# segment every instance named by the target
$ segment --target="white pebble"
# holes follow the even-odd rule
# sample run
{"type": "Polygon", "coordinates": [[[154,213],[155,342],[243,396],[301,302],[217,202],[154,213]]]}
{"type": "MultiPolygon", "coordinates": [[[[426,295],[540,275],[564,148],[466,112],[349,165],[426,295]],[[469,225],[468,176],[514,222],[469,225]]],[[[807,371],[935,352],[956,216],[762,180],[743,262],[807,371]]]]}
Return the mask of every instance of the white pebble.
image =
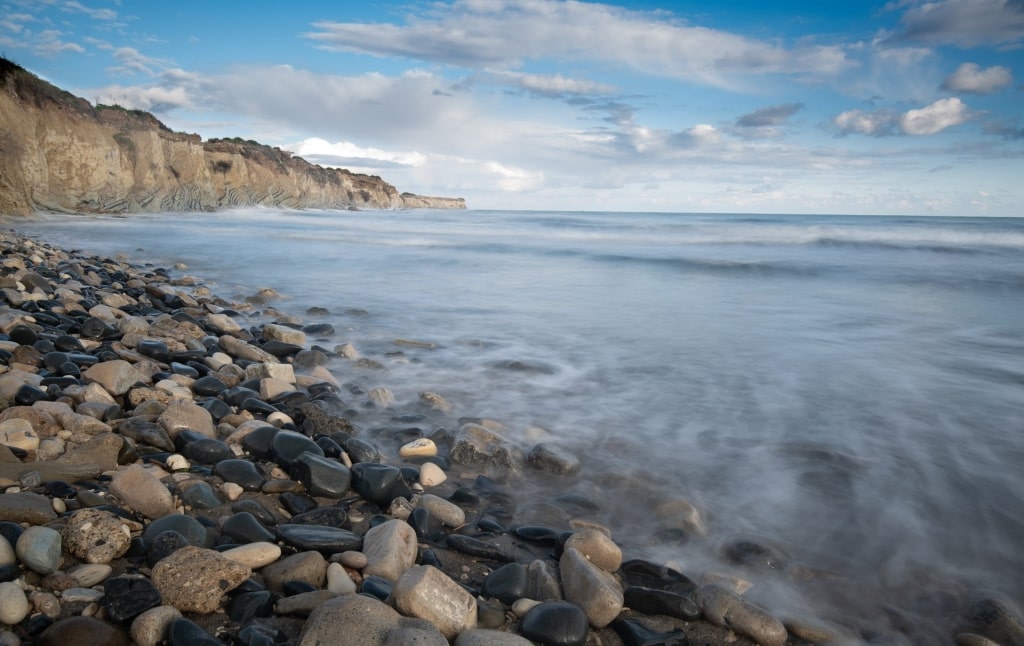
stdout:
{"type": "Polygon", "coordinates": [[[274,412],[267,416],[267,422],[276,427],[280,428],[287,424],[292,424],[294,423],[291,417],[284,413],[280,412],[274,412]]]}
{"type": "Polygon", "coordinates": [[[187,459],[183,456],[179,454],[173,454],[166,459],[166,464],[169,469],[176,471],[189,469],[190,465],[187,459]]]}
{"type": "Polygon", "coordinates": [[[540,604],[539,601],[527,598],[521,598],[514,602],[511,608],[515,615],[521,618],[534,607],[540,604]]]}
{"type": "Polygon", "coordinates": [[[17,561],[17,557],[14,549],[6,538],[0,535],[0,566],[7,566],[15,564],[17,561]]]}
{"type": "Polygon", "coordinates": [[[102,582],[110,576],[112,572],[112,567],[108,564],[84,564],[70,569],[67,573],[83,588],[90,588],[102,582]]]}
{"type": "Polygon", "coordinates": [[[230,501],[236,501],[244,491],[242,487],[236,483],[226,482],[220,488],[222,492],[230,501]]]}
{"type": "Polygon", "coordinates": [[[51,505],[55,513],[62,514],[67,511],[67,506],[64,500],[60,498],[52,498],[51,505]]]}
{"type": "Polygon", "coordinates": [[[437,447],[435,443],[428,438],[420,438],[403,445],[399,450],[400,457],[429,457],[437,455],[437,447]]]}
{"type": "Polygon", "coordinates": [[[0,623],[8,625],[14,625],[19,623],[27,617],[30,611],[30,605],[27,597],[22,589],[15,582],[4,582],[0,584],[0,623]]]}
{"type": "Polygon", "coordinates": [[[253,542],[229,549],[220,554],[224,557],[253,569],[258,569],[275,562],[280,558],[282,551],[278,545],[268,542],[253,542]]]}
{"type": "Polygon", "coordinates": [[[327,568],[327,589],[339,595],[346,594],[355,594],[357,587],[343,567],[340,563],[330,563],[327,568]]]}
{"type": "Polygon", "coordinates": [[[440,466],[431,462],[426,462],[420,466],[419,483],[425,487],[429,487],[438,485],[444,482],[447,477],[445,473],[440,466]]]}

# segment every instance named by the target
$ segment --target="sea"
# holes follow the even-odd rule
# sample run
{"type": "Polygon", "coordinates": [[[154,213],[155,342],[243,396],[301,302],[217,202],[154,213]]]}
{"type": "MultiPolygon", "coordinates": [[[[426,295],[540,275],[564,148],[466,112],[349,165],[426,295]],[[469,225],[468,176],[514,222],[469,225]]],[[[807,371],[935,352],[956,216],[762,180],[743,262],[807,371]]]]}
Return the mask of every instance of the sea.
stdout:
{"type": "Polygon", "coordinates": [[[327,348],[346,342],[387,366],[385,371],[357,373],[340,357],[328,366],[342,381],[392,389],[399,407],[413,407],[421,391],[437,392],[455,405],[455,415],[500,420],[506,437],[526,451],[542,440],[579,456],[583,469],[574,477],[531,476],[510,486],[524,506],[573,499],[612,531],[627,557],[668,561],[695,579],[714,571],[754,583],[746,596],[781,617],[815,617],[848,626],[883,643],[948,643],[972,600],[989,597],[1024,603],[1024,218],[771,215],[509,211],[302,211],[250,208],[220,212],[109,216],[43,216],[6,225],[66,248],[168,267],[180,262],[218,295],[241,299],[267,286],[280,294],[271,306],[335,328],[334,336],[310,340],[327,348]],[[706,532],[677,526],[664,512],[682,499],[697,509],[706,532]],[[328,315],[306,315],[310,307],[327,308],[328,315]]]}

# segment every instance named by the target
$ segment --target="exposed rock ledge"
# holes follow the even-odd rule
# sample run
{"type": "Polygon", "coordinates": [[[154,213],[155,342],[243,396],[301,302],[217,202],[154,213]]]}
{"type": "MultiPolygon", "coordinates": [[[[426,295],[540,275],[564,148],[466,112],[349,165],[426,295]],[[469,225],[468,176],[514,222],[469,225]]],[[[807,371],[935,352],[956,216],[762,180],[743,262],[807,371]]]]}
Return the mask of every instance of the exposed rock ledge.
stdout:
{"type": "Polygon", "coordinates": [[[348,170],[323,168],[284,151],[251,141],[228,139],[203,141],[198,135],[173,132],[148,112],[93,105],[42,80],[0,56],[0,215],[26,215],[36,211],[111,213],[214,210],[219,208],[253,205],[293,208],[318,208],[337,209],[466,208],[465,200],[403,194],[379,177],[352,173],[348,170]]]}

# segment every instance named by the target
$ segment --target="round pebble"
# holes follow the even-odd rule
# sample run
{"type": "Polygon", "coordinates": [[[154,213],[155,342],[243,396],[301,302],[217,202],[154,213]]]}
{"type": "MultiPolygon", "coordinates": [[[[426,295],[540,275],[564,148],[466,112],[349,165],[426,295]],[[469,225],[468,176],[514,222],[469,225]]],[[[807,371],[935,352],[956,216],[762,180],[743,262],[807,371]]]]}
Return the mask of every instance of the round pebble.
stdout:
{"type": "Polygon", "coordinates": [[[49,574],[55,572],[60,565],[62,544],[60,533],[48,527],[34,526],[25,530],[17,540],[16,551],[20,561],[28,568],[41,574],[49,574]]]}
{"type": "Polygon", "coordinates": [[[15,582],[4,582],[0,584],[0,623],[8,625],[14,625],[19,623],[27,617],[30,611],[30,605],[27,597],[22,589],[15,582]]]}
{"type": "Polygon", "coordinates": [[[226,550],[221,553],[224,557],[255,570],[275,562],[281,557],[282,551],[279,545],[270,542],[258,541],[226,550]]]}
{"type": "Polygon", "coordinates": [[[180,611],[171,606],[164,605],[149,609],[137,616],[131,624],[130,633],[133,640],[138,646],[156,646],[165,640],[171,622],[182,616],[180,611]]]}
{"type": "Polygon", "coordinates": [[[442,468],[432,462],[426,462],[420,466],[420,471],[418,481],[423,487],[431,487],[436,486],[444,482],[448,478],[442,468]]]}

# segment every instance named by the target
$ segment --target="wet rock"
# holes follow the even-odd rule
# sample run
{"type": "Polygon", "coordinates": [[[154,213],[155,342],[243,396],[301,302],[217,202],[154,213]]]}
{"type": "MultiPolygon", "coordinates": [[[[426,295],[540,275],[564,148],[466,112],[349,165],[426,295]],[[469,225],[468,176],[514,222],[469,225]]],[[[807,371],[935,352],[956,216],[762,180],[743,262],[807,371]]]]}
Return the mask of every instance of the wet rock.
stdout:
{"type": "Polygon", "coordinates": [[[289,545],[301,551],[318,551],[325,554],[329,554],[351,550],[360,550],[363,546],[363,538],[348,530],[326,526],[283,524],[276,528],[277,537],[289,545]]]}
{"type": "Polygon", "coordinates": [[[149,579],[141,576],[122,576],[107,579],[103,584],[104,600],[108,617],[116,623],[127,623],[143,612],[161,604],[161,596],[149,579]]]}
{"type": "Polygon", "coordinates": [[[527,597],[541,601],[562,600],[563,596],[561,584],[556,574],[553,563],[536,558],[528,567],[529,576],[527,597]]]}
{"type": "Polygon", "coordinates": [[[179,492],[180,497],[183,503],[192,509],[204,510],[219,507],[222,503],[210,484],[204,481],[192,481],[183,485],[179,492]]]}
{"type": "Polygon", "coordinates": [[[212,545],[212,541],[205,527],[193,517],[182,514],[172,514],[153,521],[144,530],[142,538],[147,548],[151,547],[162,533],[169,531],[176,532],[186,539],[187,544],[200,547],[212,545]]]}
{"type": "Polygon", "coordinates": [[[362,550],[368,561],[362,573],[367,576],[376,575],[393,582],[397,580],[405,570],[415,564],[418,550],[415,532],[410,525],[399,520],[392,520],[376,526],[366,532],[362,550]]]}
{"type": "Polygon", "coordinates": [[[638,612],[649,615],[664,615],[692,621],[700,616],[701,608],[694,595],[684,595],[669,591],[637,586],[628,586],[624,594],[624,602],[626,606],[638,612]]]}
{"type": "Polygon", "coordinates": [[[522,635],[528,639],[549,646],[583,646],[586,642],[589,629],[588,615],[579,607],[566,601],[547,601],[536,606],[523,617],[521,628],[522,635]]]}
{"type": "Polygon", "coordinates": [[[611,623],[623,608],[624,600],[622,588],[618,582],[612,575],[593,564],[579,551],[571,547],[565,549],[559,563],[565,599],[581,607],[594,627],[601,628],[611,623]]]}
{"type": "Polygon", "coordinates": [[[131,508],[150,519],[156,519],[174,513],[174,507],[173,495],[162,482],[146,468],[140,465],[133,465],[119,471],[111,482],[110,491],[131,508]]]}
{"type": "Polygon", "coordinates": [[[130,547],[131,537],[129,528],[114,514],[99,509],[83,509],[74,513],[61,530],[62,541],[64,549],[87,563],[105,564],[125,554],[130,547]]]}
{"type": "Polygon", "coordinates": [[[418,538],[422,541],[433,543],[444,538],[445,534],[443,525],[439,519],[427,509],[421,508],[415,508],[410,514],[407,521],[413,528],[418,538]]]}
{"type": "Polygon", "coordinates": [[[340,498],[348,491],[351,480],[351,472],[346,466],[328,458],[306,453],[301,455],[294,461],[291,471],[296,479],[304,485],[308,493],[313,496],[332,498],[340,498]]]}
{"type": "Polygon", "coordinates": [[[455,435],[449,454],[451,459],[462,464],[492,469],[498,472],[509,474],[520,472],[523,461],[522,453],[499,434],[491,431],[481,425],[469,423],[463,425],[455,435]]]}
{"type": "Polygon", "coordinates": [[[279,615],[290,615],[309,616],[319,605],[340,595],[330,590],[309,590],[307,591],[290,594],[276,601],[274,605],[274,612],[279,615]]]}
{"type": "Polygon", "coordinates": [[[163,597],[165,603],[185,612],[210,613],[218,608],[222,596],[239,585],[251,575],[251,569],[224,557],[216,551],[191,546],[181,549],[157,563],[152,572],[152,581],[163,597]]]}
{"type": "Polygon", "coordinates": [[[533,447],[527,456],[527,463],[531,466],[540,470],[559,475],[574,475],[580,471],[581,465],[579,458],[560,447],[546,443],[539,443],[533,447]]]}
{"type": "Polygon", "coordinates": [[[699,598],[704,616],[707,620],[716,625],[729,627],[738,633],[749,637],[763,646],[784,646],[788,637],[788,633],[782,622],[768,614],[765,610],[722,588],[712,585],[705,585],[699,589],[699,598]]]}
{"type": "Polygon", "coordinates": [[[441,571],[431,566],[414,566],[409,568],[398,578],[393,590],[393,597],[397,609],[404,614],[425,619],[434,624],[447,639],[452,640],[463,630],[476,627],[477,607],[475,598],[467,591],[441,571]]]}
{"type": "Polygon", "coordinates": [[[348,514],[344,508],[335,506],[319,507],[302,513],[298,513],[287,521],[288,524],[321,525],[339,528],[348,529],[348,514]]]}
{"type": "Polygon", "coordinates": [[[386,509],[394,499],[400,497],[411,498],[412,494],[404,480],[400,469],[389,465],[370,463],[363,463],[353,464],[351,471],[352,478],[351,487],[364,498],[386,509]]]}
{"type": "Polygon", "coordinates": [[[657,631],[649,628],[637,620],[619,618],[615,620],[612,625],[615,631],[623,641],[624,646],[688,646],[689,641],[685,632],[679,629],[667,631],[657,631]]]}
{"type": "Polygon", "coordinates": [[[269,530],[252,514],[248,512],[238,512],[227,518],[221,526],[221,533],[242,543],[273,543],[276,539],[275,534],[269,530]]]}
{"type": "Polygon", "coordinates": [[[528,596],[529,579],[527,566],[517,563],[509,563],[491,572],[484,581],[480,591],[481,596],[489,598],[496,598],[506,605],[511,605],[518,599],[528,596]]]}
{"type": "Polygon", "coordinates": [[[166,639],[168,646],[223,646],[223,642],[211,635],[199,625],[183,617],[172,620],[167,629],[166,639]]]}
{"type": "Polygon", "coordinates": [[[457,534],[449,534],[446,538],[446,543],[449,548],[459,552],[489,560],[510,563],[516,560],[514,556],[507,553],[498,546],[477,538],[469,536],[457,534]]]}
{"type": "Polygon", "coordinates": [[[190,461],[197,464],[210,465],[214,465],[222,461],[236,458],[235,454],[227,444],[220,440],[209,438],[205,438],[187,443],[182,449],[181,454],[190,461]]]}
{"type": "Polygon", "coordinates": [[[246,460],[232,458],[220,461],[214,466],[213,473],[225,481],[237,484],[247,491],[259,491],[266,481],[266,478],[256,465],[246,460]]]}
{"type": "Polygon", "coordinates": [[[976,632],[1005,646],[1009,645],[1016,646],[1024,645],[1024,619],[1020,613],[1003,600],[995,598],[986,598],[975,603],[971,609],[970,617],[975,627],[976,632]]]}
{"type": "Polygon", "coordinates": [[[315,456],[323,457],[323,451],[311,438],[293,431],[281,430],[273,436],[270,448],[272,457],[281,467],[290,472],[295,463],[303,453],[309,453],[315,456]]]}
{"type": "Polygon", "coordinates": [[[418,508],[427,509],[443,523],[447,527],[455,528],[460,527],[466,524],[466,519],[464,510],[457,505],[449,501],[432,494],[422,494],[417,503],[418,508]]]}

